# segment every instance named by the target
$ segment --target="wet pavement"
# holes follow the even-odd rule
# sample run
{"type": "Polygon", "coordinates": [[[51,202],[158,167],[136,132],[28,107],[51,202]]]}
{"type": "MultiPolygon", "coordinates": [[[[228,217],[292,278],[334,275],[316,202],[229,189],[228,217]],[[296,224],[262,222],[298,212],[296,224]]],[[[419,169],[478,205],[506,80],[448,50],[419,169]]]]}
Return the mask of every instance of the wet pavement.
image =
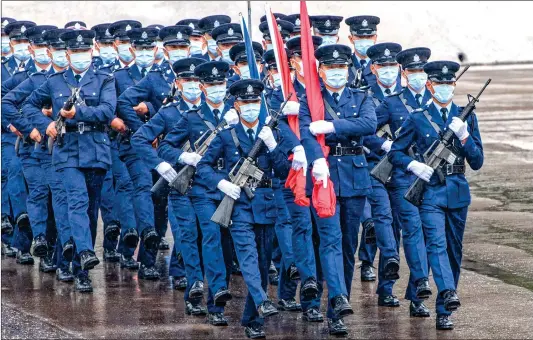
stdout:
{"type": "MultiPolygon", "coordinates": [[[[486,70],[471,68],[461,80],[456,101],[462,104],[466,101],[465,93],[475,94],[488,77],[494,78],[477,109],[485,152],[485,163],[481,171],[468,173],[472,188],[473,200],[465,234],[463,270],[459,287],[459,293],[463,307],[453,316],[456,328],[453,332],[436,332],[434,314],[428,319],[414,319],[408,317],[408,302],[402,299],[400,308],[391,309],[377,306],[376,283],[361,283],[357,272],[353,285],[351,300],[355,315],[345,319],[353,338],[533,338],[533,102],[530,95],[533,91],[533,67],[515,69],[498,69],[486,70]]],[[[28,267],[17,265],[14,259],[2,258],[1,280],[2,294],[2,338],[155,338],[236,339],[245,337],[239,321],[247,291],[241,276],[233,276],[230,287],[234,297],[225,310],[230,322],[230,326],[216,328],[206,324],[205,318],[187,316],[184,310],[183,293],[173,289],[167,277],[170,251],[159,253],[158,265],[163,277],[157,282],[138,280],[137,273],[120,269],[118,264],[103,263],[90,272],[94,287],[94,294],[82,294],[74,292],[73,285],[56,282],[54,275],[39,273],[38,264],[28,267]]],[[[326,323],[310,324],[303,322],[300,313],[283,312],[266,321],[267,338],[292,339],[327,338],[326,323]]],[[[401,278],[395,286],[395,294],[402,298],[407,285],[408,270],[402,257],[401,278]]],[[[102,241],[100,236],[97,240],[97,253],[102,260],[102,241]]],[[[269,295],[276,302],[276,287],[270,287],[269,295]]],[[[434,301],[430,300],[428,306],[434,311],[434,301]]]]}

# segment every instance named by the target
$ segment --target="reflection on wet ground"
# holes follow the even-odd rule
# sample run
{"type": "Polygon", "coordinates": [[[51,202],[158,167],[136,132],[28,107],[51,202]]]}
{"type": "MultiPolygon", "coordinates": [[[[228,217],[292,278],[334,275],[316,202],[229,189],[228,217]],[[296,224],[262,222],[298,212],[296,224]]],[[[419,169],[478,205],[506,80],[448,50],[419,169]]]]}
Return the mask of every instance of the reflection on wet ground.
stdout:
{"type": "MultiPolygon", "coordinates": [[[[529,95],[533,90],[533,69],[477,71],[472,67],[459,82],[457,102],[465,104],[465,93],[476,93],[486,78],[491,77],[493,81],[477,106],[477,113],[485,149],[485,164],[481,171],[468,173],[472,186],[473,201],[465,235],[463,272],[459,292],[463,306],[454,318],[457,328],[452,332],[439,332],[435,330],[434,315],[429,319],[414,319],[408,317],[408,302],[402,298],[407,284],[408,270],[402,257],[401,279],[397,283],[393,292],[401,298],[401,307],[394,309],[378,307],[374,283],[361,283],[357,271],[353,285],[351,300],[356,315],[345,319],[352,338],[523,338],[533,335],[533,194],[533,103],[529,95]]],[[[85,295],[74,292],[72,285],[57,282],[53,275],[40,273],[36,264],[32,267],[25,267],[15,264],[15,260],[2,258],[2,338],[183,338],[208,339],[245,338],[239,321],[247,291],[241,276],[233,276],[230,286],[234,297],[225,311],[231,326],[218,328],[208,325],[203,318],[185,316],[183,293],[175,290],[167,277],[170,252],[162,252],[158,258],[158,267],[163,274],[159,282],[139,280],[136,272],[120,269],[118,265],[103,263],[90,272],[95,289],[93,294],[85,295]]],[[[266,321],[267,338],[301,339],[328,338],[325,324],[309,324],[304,322],[300,313],[281,312],[281,314],[266,321]]],[[[97,252],[102,259],[101,234],[97,241],[97,252]]],[[[277,294],[275,287],[270,287],[269,295],[275,302],[277,294]]],[[[432,299],[428,304],[433,311],[435,305],[432,299]]]]}

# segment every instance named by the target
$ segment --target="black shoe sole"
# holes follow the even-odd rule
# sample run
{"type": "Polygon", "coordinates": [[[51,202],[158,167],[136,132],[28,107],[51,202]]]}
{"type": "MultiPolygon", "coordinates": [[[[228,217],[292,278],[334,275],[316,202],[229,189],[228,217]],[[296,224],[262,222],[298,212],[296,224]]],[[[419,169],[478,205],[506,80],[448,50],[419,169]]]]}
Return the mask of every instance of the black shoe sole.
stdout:
{"type": "Polygon", "coordinates": [[[73,277],[66,279],[59,279],[56,275],[56,280],[59,282],[69,283],[74,281],[74,278],[73,277]]]}
{"type": "Polygon", "coordinates": [[[247,332],[245,332],[245,334],[248,338],[253,339],[262,339],[266,338],[266,335],[262,334],[264,335],[251,335],[247,332]]]}
{"type": "Polygon", "coordinates": [[[444,305],[445,309],[446,310],[452,312],[457,311],[458,309],[461,305],[459,301],[455,301],[444,305]]]}
{"type": "Polygon", "coordinates": [[[348,335],[348,330],[337,331],[329,330],[329,334],[331,335],[338,336],[344,336],[348,335]]]}
{"type": "Polygon", "coordinates": [[[189,293],[189,298],[192,299],[199,299],[203,298],[203,288],[200,292],[200,290],[190,290],[189,293]]]}
{"type": "Polygon", "coordinates": [[[283,307],[279,305],[278,304],[277,308],[279,311],[296,312],[301,312],[302,310],[302,308],[301,307],[297,308],[289,308],[283,307]]]}
{"type": "Polygon", "coordinates": [[[39,269],[41,272],[46,273],[55,273],[57,269],[56,267],[52,267],[44,268],[40,266],[39,269]]]}
{"type": "Polygon", "coordinates": [[[318,288],[315,286],[316,287],[303,288],[301,291],[301,295],[308,299],[312,299],[316,298],[319,292],[318,288]]]}
{"type": "Polygon", "coordinates": [[[376,281],[376,277],[365,277],[361,276],[361,281],[364,282],[371,282],[376,281]]]}
{"type": "Polygon", "coordinates": [[[184,291],[186,290],[186,286],[174,286],[174,289],[180,291],[184,291]]]}
{"type": "Polygon", "coordinates": [[[296,281],[300,280],[300,276],[297,270],[294,274],[290,275],[289,276],[290,280],[295,281],[296,281]]]}
{"type": "Polygon", "coordinates": [[[120,268],[125,269],[132,270],[130,271],[135,271],[139,270],[139,266],[138,265],[136,266],[129,266],[122,264],[121,263],[120,268]]]}
{"type": "Polygon", "coordinates": [[[400,306],[399,302],[398,304],[391,304],[383,303],[378,301],[378,306],[385,307],[393,308],[400,307],[400,306]]]}
{"type": "Polygon", "coordinates": [[[420,300],[425,300],[429,298],[432,294],[431,290],[423,290],[416,294],[416,298],[420,300]]]}
{"type": "Polygon", "coordinates": [[[226,303],[231,300],[232,300],[232,296],[231,293],[227,292],[223,294],[222,294],[219,296],[214,298],[214,304],[217,305],[221,305],[226,303]]]}
{"type": "Polygon", "coordinates": [[[120,262],[120,259],[118,258],[105,258],[104,256],[104,261],[110,263],[116,263],[120,262]]]}
{"type": "Polygon", "coordinates": [[[218,321],[216,322],[208,318],[208,323],[214,326],[228,326],[228,322],[226,321],[218,321]]]}
{"type": "Polygon", "coordinates": [[[90,270],[94,268],[94,267],[100,263],[100,261],[96,258],[94,258],[86,262],[81,265],[82,270],[90,270]]]}
{"type": "Polygon", "coordinates": [[[196,312],[186,311],[186,314],[189,315],[198,317],[201,316],[205,316],[207,315],[207,311],[203,310],[199,312],[196,312]]]}
{"type": "Polygon", "coordinates": [[[351,308],[346,308],[342,310],[337,313],[338,316],[341,317],[348,315],[350,315],[354,314],[353,309],[351,308]]]}
{"type": "Polygon", "coordinates": [[[319,318],[310,318],[304,315],[302,318],[304,321],[312,323],[319,323],[324,322],[324,318],[323,317],[319,318]]]}
{"type": "Polygon", "coordinates": [[[169,245],[165,245],[161,246],[161,243],[158,247],[159,250],[168,250],[170,249],[169,245]]]}
{"type": "Polygon", "coordinates": [[[267,318],[265,317],[270,317],[276,315],[280,314],[279,313],[277,309],[275,310],[273,310],[269,312],[263,313],[262,312],[262,317],[267,318]]]}
{"type": "Polygon", "coordinates": [[[91,293],[93,292],[93,288],[92,287],[90,288],[84,288],[80,289],[76,287],[75,289],[77,292],[84,293],[91,293]]]}
{"type": "Polygon", "coordinates": [[[385,268],[385,272],[383,276],[384,279],[387,280],[397,280],[400,278],[398,273],[400,268],[399,269],[399,264],[393,262],[388,264],[387,265],[385,268]]]}
{"type": "Polygon", "coordinates": [[[454,328],[454,326],[446,327],[441,327],[437,326],[436,329],[438,330],[442,330],[446,331],[453,330],[454,328]]]}
{"type": "Polygon", "coordinates": [[[30,221],[28,216],[27,218],[21,219],[18,223],[19,230],[23,231],[27,231],[31,229],[31,226],[30,221]]]}
{"type": "Polygon", "coordinates": [[[139,279],[152,281],[156,281],[160,279],[159,276],[152,276],[138,275],[139,279]]]}
{"type": "Polygon", "coordinates": [[[27,260],[21,261],[17,259],[16,263],[18,264],[25,265],[34,265],[34,260],[27,260]]]}
{"type": "Polygon", "coordinates": [[[411,313],[410,311],[410,317],[421,318],[425,318],[430,317],[430,313],[411,313]]]}

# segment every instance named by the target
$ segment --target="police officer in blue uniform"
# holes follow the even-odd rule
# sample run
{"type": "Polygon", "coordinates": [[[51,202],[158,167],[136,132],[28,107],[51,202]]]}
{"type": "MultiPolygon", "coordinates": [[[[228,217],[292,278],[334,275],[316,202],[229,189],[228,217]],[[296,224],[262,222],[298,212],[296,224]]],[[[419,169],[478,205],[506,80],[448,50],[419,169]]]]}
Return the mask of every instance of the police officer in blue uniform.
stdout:
{"type": "Polygon", "coordinates": [[[380,18],[375,16],[363,15],[346,18],[345,22],[350,28],[349,40],[354,44],[354,52],[351,58],[351,63],[349,73],[349,84],[353,84],[357,73],[361,72],[361,82],[360,86],[373,86],[376,82],[375,76],[370,69],[371,61],[367,54],[367,50],[376,43],[377,37],[377,26],[380,22],[380,18]]]}
{"type": "Polygon", "coordinates": [[[102,23],[94,26],[90,29],[96,32],[95,45],[95,49],[100,55],[93,57],[93,64],[96,68],[100,70],[104,70],[110,73],[116,70],[120,67],[117,57],[117,51],[114,46],[114,37],[109,30],[111,23],[102,23]]]}
{"type": "MultiPolygon", "coordinates": [[[[409,172],[404,172],[400,167],[394,167],[391,178],[387,185],[391,202],[396,237],[397,243],[401,232],[406,260],[410,270],[409,284],[406,291],[405,298],[410,301],[410,317],[429,317],[430,313],[422,301],[431,295],[428,278],[428,265],[426,247],[418,208],[403,198],[405,193],[416,177],[415,175],[409,172]]],[[[386,110],[378,110],[378,120],[380,125],[389,124],[392,140],[396,139],[396,133],[407,118],[413,111],[425,105],[431,98],[431,92],[426,89],[427,75],[423,69],[431,54],[431,49],[421,47],[404,50],[396,55],[396,59],[402,66],[402,73],[406,80],[407,86],[397,93],[386,98],[386,110]]],[[[421,152],[412,147],[409,155],[414,156],[416,151],[421,152]]],[[[391,144],[382,138],[381,145],[391,144]]],[[[418,155],[416,160],[421,161],[418,155]]],[[[378,124],[378,129],[382,128],[378,124]]]]}
{"type": "Polygon", "coordinates": [[[190,43],[190,57],[204,58],[207,62],[209,59],[208,55],[204,52],[207,47],[207,43],[204,37],[204,34],[202,30],[199,26],[199,19],[182,19],[175,24],[178,25],[185,25],[191,27],[193,30],[189,37],[190,43]]]}
{"type": "Polygon", "coordinates": [[[13,55],[11,48],[10,41],[8,34],[6,34],[4,29],[9,23],[17,21],[15,19],[7,17],[1,17],[0,23],[1,25],[1,44],[2,42],[1,54],[2,60],[1,58],[2,63],[8,59],[13,55]]]}
{"type": "MultiPolygon", "coordinates": [[[[222,198],[222,193],[202,179],[196,176],[187,196],[180,200],[173,199],[172,209],[176,214],[185,215],[184,209],[193,209],[201,227],[204,267],[209,286],[209,291],[207,303],[209,323],[216,326],[227,326],[227,320],[224,315],[225,304],[233,298],[228,288],[231,271],[232,257],[231,241],[228,231],[210,220],[222,198]],[[185,199],[190,202],[179,202],[185,199]]],[[[224,119],[228,125],[236,124],[238,120],[237,113],[233,110],[228,111],[231,107],[231,102],[224,102],[226,91],[226,74],[229,70],[229,65],[221,61],[205,62],[195,67],[193,75],[202,81],[200,87],[206,99],[198,108],[184,111],[183,116],[161,144],[159,154],[165,159],[171,162],[196,166],[201,156],[195,153],[182,150],[182,145],[188,141],[193,146],[198,140],[202,141],[202,135],[213,129],[224,119]]],[[[217,167],[217,173],[227,174],[221,158],[217,167]]],[[[186,248],[182,238],[182,251],[186,248]]],[[[187,265],[187,254],[183,254],[187,265]]],[[[187,72],[187,67],[181,72],[187,72]]]]}
{"type": "Polygon", "coordinates": [[[11,57],[2,60],[2,83],[8,79],[17,71],[25,70],[32,66],[33,62],[29,49],[29,42],[25,37],[24,32],[29,28],[36,25],[34,22],[28,21],[14,21],[4,26],[4,32],[9,38],[12,53],[11,57]]]}
{"type": "Polygon", "coordinates": [[[226,15],[212,15],[202,18],[198,23],[199,29],[203,30],[203,35],[207,45],[207,50],[206,54],[207,58],[207,61],[212,61],[220,59],[217,48],[217,43],[215,39],[212,35],[212,30],[222,25],[231,23],[231,18],[226,15]]]}
{"type": "Polygon", "coordinates": [[[56,141],[53,150],[53,163],[63,179],[68,202],[68,214],[76,249],[76,257],[80,264],[73,269],[76,280],[76,289],[81,292],[92,292],[92,284],[87,272],[100,262],[94,252],[94,244],[98,214],[97,202],[106,172],[111,164],[111,157],[108,137],[104,128],[112,121],[116,105],[116,94],[113,77],[97,71],[91,66],[92,58],[92,46],[95,32],[88,30],[72,30],[61,34],[60,39],[66,42],[70,67],[67,71],[55,73],[37,90],[29,98],[27,107],[29,114],[38,115],[45,103],[52,103],[52,120],[60,115],[65,118],[66,126],[63,131],[56,131],[55,121],[51,120],[45,131],[51,139],[62,133],[63,141],[60,146],[56,141]],[[66,99],[75,91],[80,91],[80,100],[68,111],[62,109],[66,99]]]}
{"type": "Polygon", "coordinates": [[[70,21],[65,24],[64,28],[74,30],[87,30],[87,26],[85,22],[81,21],[70,21]]]}
{"type": "Polygon", "coordinates": [[[454,326],[450,318],[451,313],[461,305],[456,292],[459,278],[462,255],[462,242],[469,204],[471,200],[468,183],[464,174],[467,161],[472,170],[479,170],[483,164],[483,147],[476,117],[472,114],[465,123],[457,117],[463,109],[452,102],[455,88],[455,75],[460,65],[451,61],[432,61],[423,66],[429,80],[428,89],[432,94],[433,101],[408,116],[391,148],[389,159],[394,165],[412,173],[428,183],[419,209],[420,217],[424,231],[429,262],[438,290],[436,306],[436,328],[440,330],[452,330],[454,326]],[[409,156],[408,150],[414,142],[421,153],[429,149],[434,141],[438,140],[445,129],[451,129],[454,133],[452,147],[458,156],[452,165],[448,165],[443,173],[443,181],[431,168],[409,156]]]}
{"type": "MultiPolygon", "coordinates": [[[[284,16],[276,20],[277,25],[283,40],[286,41],[288,40],[294,28],[294,26],[291,22],[284,20],[285,16],[284,16]]],[[[265,51],[273,49],[272,42],[268,26],[268,21],[267,23],[266,19],[260,23],[259,28],[263,36],[262,44],[265,51]]]]}
{"type": "MultiPolygon", "coordinates": [[[[246,53],[246,46],[244,41],[233,46],[230,50],[230,57],[233,63],[231,67],[234,71],[234,75],[227,80],[228,86],[230,86],[235,82],[242,79],[250,79],[251,76],[246,53]]],[[[256,42],[252,42],[252,46],[254,53],[255,58],[258,71],[261,74],[263,66],[261,63],[264,51],[260,43],[256,42]]]]}
{"type": "MultiPolygon", "coordinates": [[[[227,24],[222,24],[212,30],[211,34],[212,38],[216,41],[219,60],[224,61],[231,65],[234,64],[229,52],[232,47],[239,43],[243,42],[242,30],[240,25],[235,23],[229,23],[227,24]]],[[[227,76],[230,78],[234,75],[234,71],[235,70],[231,69],[227,76]]]]}
{"type": "Polygon", "coordinates": [[[284,20],[291,22],[294,26],[293,30],[290,34],[290,38],[297,37],[301,36],[301,26],[300,13],[296,14],[287,15],[284,20]]]}
{"type": "MultiPolygon", "coordinates": [[[[320,239],[320,258],[329,293],[328,323],[330,334],[347,334],[347,329],[342,320],[343,316],[354,313],[348,301],[355,263],[355,252],[357,248],[359,223],[367,196],[372,189],[362,144],[364,136],[372,135],[376,128],[375,106],[370,96],[361,91],[347,87],[348,67],[351,49],[344,45],[335,44],[319,47],[314,54],[319,61],[319,75],[325,84],[322,93],[326,109],[324,120],[312,122],[306,97],[302,97],[299,114],[300,122],[301,142],[305,149],[307,158],[312,167],[312,176],[326,185],[330,175],[337,198],[335,215],[328,218],[320,218],[313,206],[312,211],[316,221],[320,239]],[[314,137],[319,134],[326,134],[326,144],[331,148],[327,163],[320,145],[314,137]]],[[[308,196],[312,190],[311,173],[308,177],[308,196]]]]}
{"type": "Polygon", "coordinates": [[[232,129],[221,132],[213,141],[210,147],[197,166],[198,176],[212,187],[216,187],[230,197],[236,200],[232,216],[232,223],[230,230],[245,282],[249,290],[241,323],[245,328],[245,334],[250,338],[265,337],[263,326],[264,318],[277,314],[277,310],[268,297],[266,291],[268,283],[268,270],[271,259],[273,226],[276,218],[276,205],[273,191],[279,187],[279,178],[277,174],[287,172],[290,165],[283,147],[284,142],[259,120],[261,101],[261,93],[265,87],[260,80],[249,79],[236,82],[229,88],[230,92],[235,98],[235,109],[240,113],[240,122],[232,129]],[[264,173],[264,178],[258,183],[254,198],[250,200],[246,195],[241,195],[241,189],[227,180],[227,175],[216,171],[218,159],[223,156],[226,170],[232,169],[241,157],[245,157],[258,138],[262,139],[265,145],[261,148],[256,163],[264,173]]]}
{"type": "Polygon", "coordinates": [[[321,46],[336,44],[339,40],[339,34],[340,24],[344,18],[341,16],[321,15],[319,16],[311,16],[310,18],[314,35],[322,37],[323,41],[321,46]]]}
{"type": "MultiPolygon", "coordinates": [[[[296,92],[295,94],[299,100],[301,98],[305,95],[305,82],[303,66],[301,46],[301,37],[295,37],[288,40],[286,44],[287,49],[289,50],[289,54],[288,54],[290,65],[294,71],[295,75],[293,83],[294,88],[296,92]]],[[[272,109],[278,109],[282,102],[281,97],[275,95],[273,96],[272,109]]],[[[313,46],[315,50],[322,44],[322,38],[317,36],[312,36],[313,46]]]]}

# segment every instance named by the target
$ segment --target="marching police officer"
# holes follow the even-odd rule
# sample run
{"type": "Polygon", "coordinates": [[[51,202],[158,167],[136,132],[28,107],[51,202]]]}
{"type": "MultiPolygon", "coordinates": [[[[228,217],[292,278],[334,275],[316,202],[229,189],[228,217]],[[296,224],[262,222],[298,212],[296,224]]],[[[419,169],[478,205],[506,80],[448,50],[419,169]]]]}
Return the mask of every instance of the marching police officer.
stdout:
{"type": "Polygon", "coordinates": [[[1,54],[2,58],[1,59],[2,63],[8,59],[13,55],[11,48],[10,40],[8,34],[5,33],[5,27],[10,23],[16,21],[15,19],[7,17],[1,17],[0,23],[1,25],[1,44],[2,42],[1,54]]]}
{"type": "MultiPolygon", "coordinates": [[[[320,257],[324,276],[328,285],[329,297],[328,320],[330,334],[347,334],[347,329],[342,320],[343,316],[354,313],[348,301],[354,269],[360,219],[367,196],[371,191],[371,185],[362,143],[363,137],[374,133],[376,126],[375,106],[370,97],[361,91],[351,89],[347,87],[348,67],[351,49],[344,45],[334,44],[320,47],[316,50],[315,55],[319,62],[319,75],[325,84],[322,93],[326,110],[324,120],[312,122],[306,97],[302,97],[299,114],[301,138],[308,160],[312,166],[312,174],[315,179],[322,182],[325,187],[330,175],[337,198],[337,204],[334,217],[320,218],[313,206],[312,210],[320,237],[320,257]],[[314,137],[319,134],[326,134],[326,143],[331,149],[327,162],[320,145],[314,137]]],[[[311,193],[310,175],[308,175],[308,195],[311,193]]]]}
{"type": "Polygon", "coordinates": [[[335,44],[339,41],[339,35],[340,24],[343,18],[342,16],[321,15],[319,16],[311,16],[310,18],[312,26],[314,33],[314,35],[322,37],[322,46],[330,45],[335,44]]]}
{"type": "Polygon", "coordinates": [[[96,203],[98,199],[106,172],[111,163],[109,140],[104,128],[113,118],[116,105],[116,94],[113,77],[92,68],[92,46],[95,32],[88,30],[72,30],[62,34],[59,38],[67,43],[67,55],[70,67],[67,71],[55,73],[37,90],[29,98],[27,107],[31,114],[38,115],[45,103],[52,103],[52,120],[60,116],[65,120],[66,126],[64,130],[57,132],[55,121],[51,120],[45,131],[50,138],[62,137],[62,144],[55,142],[53,152],[53,164],[62,176],[68,201],[68,214],[76,249],[76,257],[80,264],[73,269],[76,280],[76,289],[81,292],[92,292],[92,285],[87,272],[100,262],[94,252],[94,243],[98,215],[96,203]],[[79,91],[80,100],[69,110],[62,109],[65,102],[75,91],[79,91]]]}
{"type": "MultiPolygon", "coordinates": [[[[9,58],[2,59],[2,83],[12,76],[17,71],[25,70],[32,66],[33,63],[29,49],[29,43],[24,34],[27,29],[36,25],[34,22],[28,21],[12,21],[3,27],[3,31],[9,38],[9,43],[11,48],[12,54],[9,58]]],[[[8,18],[2,21],[9,21],[8,18]]]]}
{"type": "Polygon", "coordinates": [[[285,20],[292,23],[294,26],[293,30],[290,34],[290,38],[297,37],[299,37],[301,34],[301,28],[300,13],[296,14],[287,15],[284,20],[285,20]]]}
{"type": "Polygon", "coordinates": [[[213,30],[221,25],[228,24],[231,22],[231,18],[226,15],[213,15],[202,18],[198,23],[199,28],[203,31],[203,35],[207,45],[207,51],[206,56],[208,57],[207,61],[219,60],[220,58],[217,47],[217,43],[215,39],[212,35],[213,30]]]}
{"type": "Polygon", "coordinates": [[[111,25],[110,23],[102,23],[104,24],[99,24],[92,27],[91,30],[95,31],[96,35],[95,42],[95,49],[98,53],[98,56],[93,57],[93,64],[96,68],[100,69],[104,69],[110,73],[119,68],[120,64],[117,58],[117,51],[114,45],[114,37],[111,33],[109,29],[111,25]]]}
{"type": "MultiPolygon", "coordinates": [[[[235,65],[230,55],[230,49],[237,44],[243,41],[241,26],[239,24],[231,23],[227,24],[222,24],[212,30],[211,35],[213,39],[215,39],[217,46],[217,51],[220,59],[218,60],[224,61],[231,65],[235,65]]],[[[233,67],[228,74],[228,79],[234,75],[233,67]]]]}
{"type": "Polygon", "coordinates": [[[389,159],[394,165],[412,173],[428,183],[419,210],[427,246],[428,258],[438,290],[436,306],[436,328],[443,330],[453,329],[454,325],[449,316],[461,305],[456,292],[459,278],[462,255],[462,242],[470,199],[468,183],[464,174],[467,161],[473,170],[480,169],[484,160],[482,143],[476,117],[472,114],[465,123],[458,117],[462,109],[453,102],[455,86],[455,75],[460,65],[451,61],[433,61],[426,64],[424,68],[429,80],[428,88],[432,95],[432,102],[408,116],[391,148],[389,159]],[[408,151],[413,142],[422,153],[428,150],[435,141],[440,139],[440,135],[446,128],[453,131],[452,149],[458,156],[453,164],[448,164],[442,174],[443,179],[435,174],[432,168],[412,158],[408,151]]]}
{"type": "Polygon", "coordinates": [[[199,25],[199,19],[182,19],[175,24],[178,25],[185,25],[191,27],[193,31],[189,37],[190,43],[190,53],[191,57],[204,58],[207,62],[210,58],[204,52],[207,47],[207,43],[204,37],[204,34],[202,30],[199,25]]]}

